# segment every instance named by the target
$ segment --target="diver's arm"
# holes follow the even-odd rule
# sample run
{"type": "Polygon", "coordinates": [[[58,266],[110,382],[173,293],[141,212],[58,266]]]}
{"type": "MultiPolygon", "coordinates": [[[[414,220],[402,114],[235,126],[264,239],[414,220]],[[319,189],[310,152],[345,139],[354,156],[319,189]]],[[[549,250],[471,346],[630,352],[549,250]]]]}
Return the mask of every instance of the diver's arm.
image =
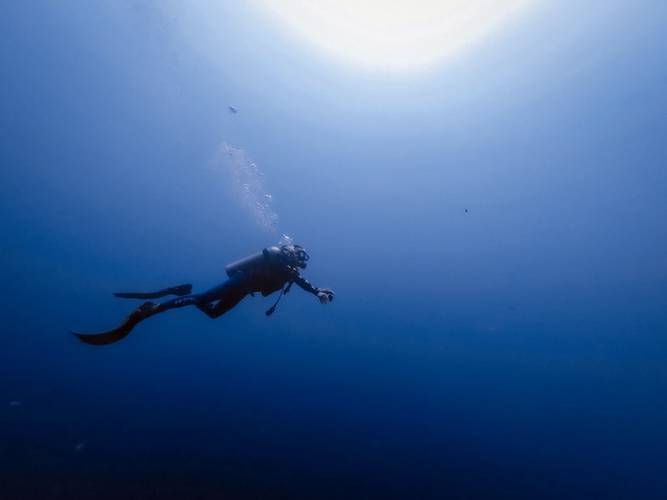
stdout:
{"type": "Polygon", "coordinates": [[[315,295],[317,295],[319,289],[315,287],[307,280],[298,274],[294,276],[293,282],[301,288],[306,291],[315,295]]]}
{"type": "Polygon", "coordinates": [[[293,280],[300,288],[315,295],[319,298],[320,302],[324,304],[331,302],[334,298],[334,293],[330,289],[314,287],[310,282],[298,274],[297,273],[293,280]]]}

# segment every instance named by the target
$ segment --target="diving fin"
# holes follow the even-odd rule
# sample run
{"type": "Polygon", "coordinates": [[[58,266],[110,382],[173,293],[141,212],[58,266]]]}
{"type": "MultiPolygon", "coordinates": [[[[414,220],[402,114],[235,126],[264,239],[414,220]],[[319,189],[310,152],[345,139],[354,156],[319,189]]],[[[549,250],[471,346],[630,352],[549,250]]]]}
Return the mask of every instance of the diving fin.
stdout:
{"type": "Polygon", "coordinates": [[[113,294],[114,296],[119,298],[140,299],[149,299],[160,298],[169,295],[183,296],[191,294],[192,289],[192,284],[185,284],[177,286],[163,289],[156,292],[118,292],[113,294]]]}
{"type": "Polygon", "coordinates": [[[72,332],[78,339],[84,343],[92,345],[108,345],[119,341],[126,337],[139,322],[155,313],[155,304],[151,302],[146,302],[126,317],[122,323],[117,327],[109,331],[96,333],[88,333],[72,332]]]}

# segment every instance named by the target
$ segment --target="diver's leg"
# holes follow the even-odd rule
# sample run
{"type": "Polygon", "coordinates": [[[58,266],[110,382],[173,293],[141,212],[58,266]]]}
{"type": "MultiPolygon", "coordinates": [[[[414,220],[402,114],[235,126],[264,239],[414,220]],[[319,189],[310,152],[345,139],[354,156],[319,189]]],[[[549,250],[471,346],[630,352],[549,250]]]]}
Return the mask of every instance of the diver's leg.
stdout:
{"type": "MultiPolygon", "coordinates": [[[[179,297],[160,303],[153,303],[153,308],[152,313],[155,314],[163,312],[167,310],[193,305],[197,304],[201,299],[199,294],[192,294],[180,297],[179,297]]],[[[150,304],[149,302],[144,305],[150,304]]]]}
{"type": "Polygon", "coordinates": [[[248,293],[241,276],[234,276],[221,285],[199,295],[197,300],[194,305],[201,311],[211,318],[214,319],[224,314],[238,304],[248,293]]]}
{"type": "Polygon", "coordinates": [[[158,304],[148,301],[128,315],[119,326],[111,330],[92,334],[88,333],[71,332],[84,343],[95,345],[104,345],[116,342],[127,336],[138,323],[151,316],[171,309],[194,305],[211,317],[215,318],[223,314],[237,304],[247,294],[242,278],[237,276],[230,279],[221,285],[202,294],[194,294],[176,298],[158,304]],[[211,304],[217,301],[216,305],[211,304]]]}
{"type": "Polygon", "coordinates": [[[206,314],[210,318],[214,319],[222,315],[234,307],[246,296],[245,292],[242,293],[233,291],[228,294],[216,302],[200,303],[194,304],[198,309],[206,314]]]}
{"type": "Polygon", "coordinates": [[[199,303],[201,299],[199,295],[189,295],[184,297],[180,297],[158,304],[148,301],[133,311],[122,321],[120,325],[113,329],[105,332],[93,333],[89,333],[71,332],[80,340],[85,343],[93,345],[104,345],[114,343],[122,339],[128,335],[138,323],[149,317],[167,310],[182,307],[199,303]]]}
{"type": "MultiPolygon", "coordinates": [[[[160,313],[172,309],[184,307],[192,305],[206,307],[206,305],[216,301],[235,301],[234,305],[240,301],[246,293],[242,276],[237,275],[230,278],[220,285],[200,294],[192,294],[179,297],[157,304],[153,304],[152,314],[160,313]]],[[[149,302],[143,305],[148,307],[149,302]]]]}

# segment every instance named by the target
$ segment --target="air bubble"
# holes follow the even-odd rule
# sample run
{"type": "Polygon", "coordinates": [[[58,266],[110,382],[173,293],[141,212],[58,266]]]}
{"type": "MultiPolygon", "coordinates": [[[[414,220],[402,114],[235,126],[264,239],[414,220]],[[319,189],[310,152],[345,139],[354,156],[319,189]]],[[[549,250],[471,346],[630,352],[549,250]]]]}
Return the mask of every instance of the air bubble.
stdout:
{"type": "Polygon", "coordinates": [[[223,168],[231,177],[231,185],[235,186],[241,202],[250,210],[258,224],[263,228],[272,232],[276,231],[279,218],[272,206],[273,198],[264,186],[263,180],[264,174],[255,162],[251,161],[244,150],[236,148],[227,144],[223,144],[221,150],[224,153],[220,159],[220,163],[223,168]]]}

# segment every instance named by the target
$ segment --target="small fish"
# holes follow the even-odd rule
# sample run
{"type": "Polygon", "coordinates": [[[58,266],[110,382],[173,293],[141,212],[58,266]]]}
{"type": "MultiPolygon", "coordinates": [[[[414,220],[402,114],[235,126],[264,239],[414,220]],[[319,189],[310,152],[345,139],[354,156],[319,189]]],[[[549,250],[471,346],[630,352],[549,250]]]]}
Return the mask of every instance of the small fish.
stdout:
{"type": "Polygon", "coordinates": [[[74,451],[77,453],[83,451],[86,446],[86,441],[84,441],[77,443],[74,447],[74,451]]]}
{"type": "Polygon", "coordinates": [[[11,407],[17,407],[22,405],[21,401],[15,400],[11,400],[8,405],[11,407]]]}
{"type": "Polygon", "coordinates": [[[228,108],[231,113],[236,114],[238,111],[236,107],[235,106],[229,105],[228,108]]]}

